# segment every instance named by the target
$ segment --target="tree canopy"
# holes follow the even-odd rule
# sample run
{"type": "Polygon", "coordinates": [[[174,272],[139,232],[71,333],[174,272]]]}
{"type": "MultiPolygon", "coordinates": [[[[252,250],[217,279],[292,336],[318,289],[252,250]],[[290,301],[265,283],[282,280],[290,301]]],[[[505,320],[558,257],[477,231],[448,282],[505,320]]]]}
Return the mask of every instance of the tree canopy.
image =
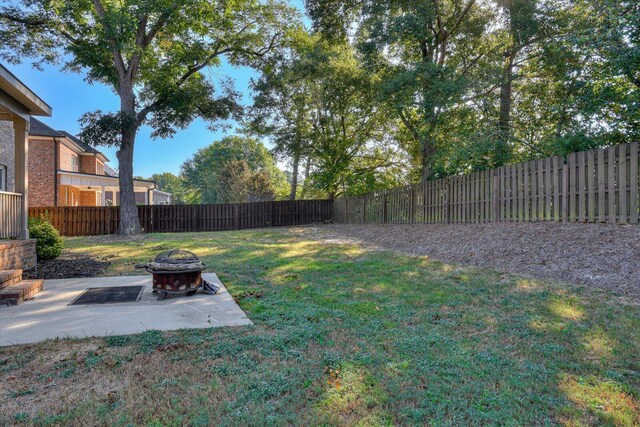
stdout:
{"type": "Polygon", "coordinates": [[[193,192],[186,189],[182,177],[173,174],[169,172],[163,172],[165,173],[154,174],[147,179],[155,182],[159,190],[167,192],[172,194],[172,204],[184,204],[193,203],[195,199],[193,192]]]}
{"type": "Polygon", "coordinates": [[[636,140],[638,136],[640,48],[639,35],[640,6],[635,2],[608,0],[565,2],[554,0],[497,0],[493,2],[478,2],[474,0],[306,0],[315,28],[327,41],[346,40],[358,49],[362,68],[381,75],[377,92],[379,102],[386,104],[405,128],[395,137],[398,144],[405,143],[411,154],[415,177],[426,178],[498,166],[510,162],[636,140]],[[341,10],[349,12],[336,17],[341,10]]]}
{"type": "Polygon", "coordinates": [[[192,158],[185,162],[182,166],[181,174],[184,180],[185,189],[193,193],[195,202],[202,203],[227,203],[252,200],[259,197],[264,198],[267,193],[271,193],[275,196],[283,197],[287,192],[287,179],[284,173],[278,168],[272,155],[261,142],[254,138],[239,136],[229,136],[217,141],[195,153],[192,158]],[[240,177],[238,183],[233,183],[232,176],[240,177]],[[253,180],[261,182],[254,186],[253,180]]]}
{"type": "Polygon", "coordinates": [[[58,1],[28,0],[11,2],[0,8],[0,34],[6,42],[0,49],[3,59],[17,62],[27,55],[42,61],[61,61],[67,69],[85,72],[88,80],[109,84],[120,97],[123,106],[116,112],[89,111],[83,118],[84,136],[89,142],[107,142],[118,146],[122,189],[128,191],[135,134],[141,125],[152,126],[155,136],[168,137],[200,116],[214,124],[229,117],[239,118],[241,136],[225,138],[196,153],[182,168],[183,201],[215,203],[256,193],[271,194],[277,198],[338,197],[517,162],[640,139],[640,4],[627,0],[492,0],[305,0],[312,27],[304,28],[296,12],[281,1],[242,0],[231,2],[192,0],[185,2],[129,0],[58,1]],[[249,65],[260,71],[251,82],[254,103],[243,109],[229,79],[213,80],[206,71],[219,65],[223,55],[233,65],[249,65]],[[286,165],[286,175],[276,167],[286,165]]]}
{"type": "Polygon", "coordinates": [[[21,0],[5,2],[0,8],[0,58],[16,63],[27,57],[35,58],[35,63],[54,62],[69,70],[84,73],[87,81],[103,83],[111,87],[120,99],[120,109],[114,112],[92,111],[84,115],[82,137],[90,144],[110,144],[118,147],[118,153],[121,200],[121,234],[132,234],[140,231],[133,187],[133,150],[138,129],[144,125],[152,127],[152,137],[169,137],[199,116],[213,123],[234,116],[241,110],[229,79],[213,80],[206,71],[219,66],[223,55],[230,64],[258,67],[280,45],[288,30],[299,22],[298,14],[282,0],[237,0],[230,2],[199,0],[174,1],[170,0],[64,0],[21,0]]]}

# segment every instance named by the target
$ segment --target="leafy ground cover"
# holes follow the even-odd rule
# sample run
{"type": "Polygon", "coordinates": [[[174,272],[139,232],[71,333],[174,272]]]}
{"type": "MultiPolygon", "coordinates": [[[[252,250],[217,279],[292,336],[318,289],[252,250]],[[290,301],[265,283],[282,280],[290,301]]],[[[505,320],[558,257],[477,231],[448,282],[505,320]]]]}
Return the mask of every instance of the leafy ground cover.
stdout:
{"type": "Polygon", "coordinates": [[[357,245],[313,240],[303,228],[214,233],[148,235],[131,240],[108,238],[73,238],[64,242],[73,252],[111,259],[107,275],[138,274],[133,265],[152,258],[158,251],[178,247],[194,251],[217,273],[256,326],[170,332],[150,331],[142,334],[95,339],[50,341],[41,344],[0,349],[0,424],[219,425],[389,425],[393,424],[474,425],[500,424],[505,425],[640,425],[640,308],[602,292],[587,294],[576,288],[389,252],[367,250],[357,245]]]}

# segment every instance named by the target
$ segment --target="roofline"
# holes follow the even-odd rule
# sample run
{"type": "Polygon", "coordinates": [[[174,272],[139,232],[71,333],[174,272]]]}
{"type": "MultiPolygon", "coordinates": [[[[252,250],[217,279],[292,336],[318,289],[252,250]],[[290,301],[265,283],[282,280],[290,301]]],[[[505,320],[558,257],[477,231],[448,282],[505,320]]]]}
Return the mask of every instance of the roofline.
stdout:
{"type": "Polygon", "coordinates": [[[59,142],[65,143],[66,146],[71,149],[73,147],[77,150],[77,154],[82,155],[84,155],[86,152],[82,147],[70,138],[67,136],[63,134],[60,135],[62,136],[54,137],[49,137],[52,138],[58,138],[59,142]],[[71,145],[72,147],[68,146],[71,145]]]}
{"type": "Polygon", "coordinates": [[[29,110],[30,115],[39,116],[52,116],[52,107],[39,97],[29,88],[4,66],[0,63],[0,87],[17,101],[29,110]]]}
{"type": "MultiPolygon", "coordinates": [[[[107,175],[94,174],[77,172],[72,171],[58,170],[57,173],[62,173],[80,176],[97,177],[114,179],[118,179],[119,181],[119,177],[115,177],[107,175]]],[[[150,180],[138,179],[133,179],[133,181],[151,183],[155,185],[157,185],[155,181],[150,180]]]]}
{"type": "Polygon", "coordinates": [[[98,151],[97,153],[84,152],[80,154],[82,155],[98,157],[102,157],[101,161],[103,161],[103,163],[106,163],[110,161],[102,152],[98,151]]]}
{"type": "Polygon", "coordinates": [[[52,139],[55,138],[66,138],[66,136],[62,134],[56,135],[45,135],[37,133],[33,133],[30,131],[28,135],[28,137],[35,137],[52,139]]]}
{"type": "Polygon", "coordinates": [[[168,192],[167,192],[157,189],[153,189],[152,191],[159,193],[160,193],[171,196],[173,194],[168,192]]]}
{"type": "Polygon", "coordinates": [[[57,131],[64,137],[71,141],[82,150],[82,155],[103,156],[103,162],[106,163],[110,161],[108,157],[103,153],[99,150],[89,144],[87,144],[82,141],[76,136],[65,130],[61,130],[57,131]],[[74,140],[76,139],[80,140],[84,144],[88,146],[93,149],[97,153],[90,152],[86,150],[79,144],[74,140]]]}
{"type": "Polygon", "coordinates": [[[27,137],[34,137],[47,139],[64,143],[68,148],[72,149],[73,146],[76,150],[76,153],[80,155],[85,155],[98,157],[102,157],[102,161],[106,164],[106,163],[110,162],[110,159],[100,151],[94,148],[98,152],[96,153],[88,152],[81,146],[77,143],[69,136],[61,132],[57,131],[61,134],[56,136],[50,135],[42,135],[35,133],[29,133],[27,137]]]}

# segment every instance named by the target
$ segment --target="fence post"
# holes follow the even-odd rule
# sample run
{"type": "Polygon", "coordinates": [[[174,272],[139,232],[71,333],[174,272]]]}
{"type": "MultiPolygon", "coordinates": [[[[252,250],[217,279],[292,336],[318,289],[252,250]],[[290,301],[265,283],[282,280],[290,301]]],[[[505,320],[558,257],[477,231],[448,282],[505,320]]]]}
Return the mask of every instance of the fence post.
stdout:
{"type": "Polygon", "coordinates": [[[345,217],[345,224],[350,224],[349,215],[348,205],[349,197],[345,197],[344,207],[345,217]]]}
{"type": "Polygon", "coordinates": [[[500,205],[501,201],[500,196],[500,177],[495,175],[493,177],[493,197],[492,201],[493,209],[493,222],[499,222],[500,210],[500,205]]]}
{"type": "Polygon", "coordinates": [[[383,224],[386,224],[387,222],[387,193],[384,189],[382,201],[383,207],[383,224]]]}
{"type": "Polygon", "coordinates": [[[239,206],[240,205],[236,204],[234,206],[234,225],[236,230],[239,230],[240,228],[239,213],[239,206]]]}
{"type": "Polygon", "coordinates": [[[362,223],[365,224],[366,222],[366,208],[367,196],[366,193],[363,197],[363,201],[362,218],[362,223]]]}
{"type": "Polygon", "coordinates": [[[448,224],[450,223],[450,198],[451,200],[450,193],[450,183],[451,177],[446,177],[445,180],[445,197],[444,201],[445,217],[445,223],[448,224]]]}
{"type": "Polygon", "coordinates": [[[274,209],[275,201],[270,201],[269,206],[269,226],[272,227],[274,226],[274,209]]]}
{"type": "Polygon", "coordinates": [[[562,208],[562,222],[567,224],[569,213],[569,165],[564,163],[562,174],[563,178],[562,187],[562,201],[563,199],[562,208]]]}
{"type": "Polygon", "coordinates": [[[412,185],[408,188],[410,188],[410,224],[415,224],[415,190],[413,185],[412,185]]]}

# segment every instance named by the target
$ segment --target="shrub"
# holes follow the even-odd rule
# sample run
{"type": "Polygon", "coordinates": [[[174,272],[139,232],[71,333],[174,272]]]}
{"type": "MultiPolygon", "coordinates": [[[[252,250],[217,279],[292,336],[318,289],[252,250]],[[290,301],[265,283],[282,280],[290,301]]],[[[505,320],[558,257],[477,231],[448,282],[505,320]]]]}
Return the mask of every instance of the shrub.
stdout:
{"type": "Polygon", "coordinates": [[[38,259],[49,260],[57,258],[62,252],[64,246],[63,241],[59,233],[47,219],[43,217],[41,218],[29,218],[29,229],[30,237],[36,240],[36,251],[38,259]]]}

